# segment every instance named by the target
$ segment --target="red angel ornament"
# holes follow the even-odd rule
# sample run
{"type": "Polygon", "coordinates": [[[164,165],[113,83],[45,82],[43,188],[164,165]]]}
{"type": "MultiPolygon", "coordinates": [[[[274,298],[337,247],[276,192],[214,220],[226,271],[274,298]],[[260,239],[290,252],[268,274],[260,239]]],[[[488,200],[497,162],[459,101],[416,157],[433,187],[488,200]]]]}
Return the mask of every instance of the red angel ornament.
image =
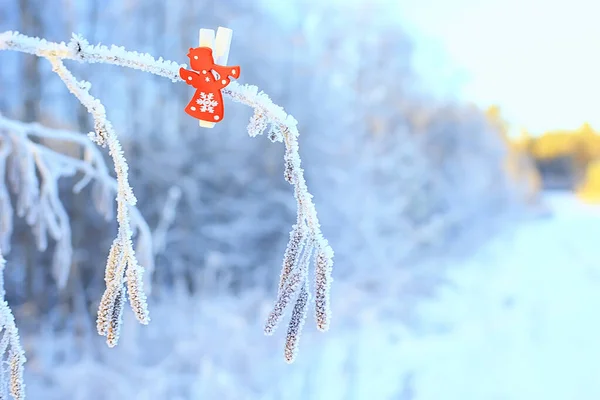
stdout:
{"type": "Polygon", "coordinates": [[[238,78],[240,74],[240,66],[222,66],[214,64],[213,52],[210,47],[198,47],[189,49],[188,57],[192,71],[181,68],[179,72],[182,79],[189,85],[196,89],[194,96],[185,109],[187,114],[202,121],[213,123],[220,122],[223,118],[224,114],[223,99],[221,89],[227,86],[231,81],[230,77],[238,78]]]}

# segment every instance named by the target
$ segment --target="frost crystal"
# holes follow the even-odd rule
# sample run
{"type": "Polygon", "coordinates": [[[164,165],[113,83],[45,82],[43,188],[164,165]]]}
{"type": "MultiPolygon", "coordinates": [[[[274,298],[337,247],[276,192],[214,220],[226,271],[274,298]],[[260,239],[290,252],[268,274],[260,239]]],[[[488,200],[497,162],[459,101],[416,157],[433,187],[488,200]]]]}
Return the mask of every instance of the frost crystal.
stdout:
{"type": "Polygon", "coordinates": [[[286,283],[289,276],[292,271],[299,262],[299,258],[304,246],[304,241],[305,235],[301,226],[295,225],[290,233],[290,240],[288,243],[284,256],[283,264],[280,278],[279,291],[280,296],[283,288],[286,283]]]}
{"type": "Polygon", "coordinates": [[[26,361],[23,350],[21,346],[18,330],[15,323],[14,317],[5,299],[4,281],[3,276],[4,276],[5,260],[0,252],[0,333],[1,337],[0,342],[0,360],[2,361],[0,365],[0,398],[7,399],[9,394],[16,400],[23,400],[25,397],[23,378],[23,366],[26,361]]]}
{"type": "Polygon", "coordinates": [[[113,347],[117,345],[120,334],[120,332],[122,321],[122,314],[126,298],[125,291],[125,287],[121,286],[120,288],[116,290],[116,295],[114,301],[114,306],[110,313],[110,315],[108,323],[108,327],[106,331],[107,342],[110,347],[113,347]]]}
{"type": "Polygon", "coordinates": [[[269,141],[270,140],[273,142],[282,142],[283,140],[283,136],[281,131],[277,125],[273,124],[272,123],[268,134],[269,141]]]}
{"type": "Polygon", "coordinates": [[[248,132],[251,137],[255,137],[262,134],[266,128],[267,124],[267,120],[264,115],[257,110],[255,112],[251,118],[249,124],[247,128],[248,132]]]}
{"type": "Polygon", "coordinates": [[[315,283],[316,296],[315,303],[315,308],[317,327],[320,331],[327,331],[329,327],[331,315],[330,306],[330,296],[329,292],[332,281],[331,275],[333,262],[331,255],[322,249],[318,249],[316,260],[315,283]]]}
{"type": "Polygon", "coordinates": [[[288,363],[292,363],[294,361],[298,351],[298,346],[300,337],[306,318],[308,311],[308,307],[310,296],[308,289],[308,280],[305,280],[304,284],[301,288],[291,316],[286,337],[285,352],[285,359],[288,363]]]}

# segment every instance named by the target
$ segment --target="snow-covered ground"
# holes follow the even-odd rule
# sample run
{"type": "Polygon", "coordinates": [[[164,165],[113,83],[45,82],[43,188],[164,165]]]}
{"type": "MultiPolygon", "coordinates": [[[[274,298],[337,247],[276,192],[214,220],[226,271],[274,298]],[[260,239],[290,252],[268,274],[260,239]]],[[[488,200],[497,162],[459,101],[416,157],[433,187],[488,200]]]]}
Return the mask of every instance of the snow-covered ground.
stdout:
{"type": "Polygon", "coordinates": [[[237,298],[195,299],[173,297],[164,307],[156,305],[151,326],[141,328],[127,320],[122,341],[116,349],[108,349],[98,341],[84,347],[86,356],[81,360],[82,349],[73,338],[45,337],[29,338],[28,386],[31,398],[92,400],[111,399],[334,400],[600,400],[600,208],[582,205],[570,195],[551,195],[547,200],[554,214],[531,221],[496,237],[461,265],[445,265],[449,283],[440,285],[433,298],[417,301],[406,312],[406,296],[394,289],[397,276],[379,280],[379,287],[339,281],[333,291],[335,318],[329,333],[316,333],[309,319],[297,362],[286,366],[282,356],[282,331],[274,337],[263,337],[261,325],[272,300],[259,292],[237,298]]]}
{"type": "Polygon", "coordinates": [[[450,271],[452,285],[442,288],[434,301],[421,304],[419,308],[422,324],[440,328],[425,335],[412,336],[399,344],[398,363],[412,365],[414,381],[414,400],[534,400],[597,400],[600,396],[600,208],[581,204],[572,195],[556,194],[546,198],[554,214],[550,217],[527,223],[515,231],[497,238],[482,249],[466,264],[450,271]]]}
{"type": "Polygon", "coordinates": [[[503,233],[487,244],[462,265],[448,266],[449,284],[440,286],[434,299],[416,303],[416,317],[408,329],[390,321],[362,322],[362,327],[344,341],[332,337],[325,353],[337,350],[340,355],[329,360],[347,357],[351,365],[338,363],[346,369],[345,379],[330,380],[332,388],[321,391],[322,395],[307,398],[331,399],[478,400],[598,400],[600,394],[600,208],[582,204],[570,194],[552,194],[545,199],[553,214],[523,224],[513,231],[503,233]]]}

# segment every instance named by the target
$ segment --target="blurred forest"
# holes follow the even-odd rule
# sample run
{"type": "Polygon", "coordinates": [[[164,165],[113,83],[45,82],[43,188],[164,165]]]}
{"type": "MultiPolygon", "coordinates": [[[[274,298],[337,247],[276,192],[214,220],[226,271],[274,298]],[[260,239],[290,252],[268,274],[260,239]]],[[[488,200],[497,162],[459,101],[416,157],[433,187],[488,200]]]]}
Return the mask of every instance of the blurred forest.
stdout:
{"type": "MultiPolygon", "coordinates": [[[[92,93],[103,102],[123,144],[131,169],[131,181],[141,211],[155,234],[157,250],[151,297],[152,325],[139,328],[126,321],[123,343],[108,352],[94,331],[95,310],[103,290],[103,265],[117,225],[104,221],[91,206],[89,190],[74,196],[70,179],[60,182],[72,227],[74,253],[67,290],[57,291],[48,267],[51,251],[39,253],[25,221],[18,221],[7,258],[7,297],[26,340],[28,390],[45,392],[45,398],[135,398],[216,398],[282,398],[263,376],[297,374],[305,390],[312,390],[301,372],[321,345],[355,326],[360,310],[376,309],[374,319],[385,313],[409,322],[413,299],[431,294],[434,284],[442,279],[446,259],[462,255],[520,212],[525,202],[536,203],[541,181],[528,154],[540,165],[547,158],[568,157],[571,166],[582,172],[600,150],[597,134],[586,126],[575,134],[556,133],[541,141],[527,137],[511,143],[498,108],[484,111],[471,106],[436,101],[413,87],[416,76],[411,63],[413,44],[386,2],[357,1],[346,4],[309,0],[277,1],[209,0],[192,1],[0,0],[0,31],[13,30],[54,41],[67,41],[75,31],[93,43],[113,44],[183,63],[188,48],[196,45],[199,27],[227,26],[234,31],[229,63],[243,67],[240,82],[259,86],[299,121],[300,153],[325,234],[335,251],[334,317],[329,340],[308,333],[296,365],[286,373],[277,347],[271,348],[260,327],[278,280],[281,258],[296,211],[291,189],[283,178],[283,146],[244,133],[252,111],[236,103],[227,103],[227,119],[212,130],[202,129],[182,111],[190,97],[190,88],[146,73],[105,65],[72,63],[73,74],[92,83],[92,93]],[[170,204],[175,207],[175,219],[164,234],[164,209],[170,204]],[[160,365],[164,380],[132,372],[160,365]],[[131,386],[145,385],[145,392],[129,392],[131,386]],[[88,388],[75,380],[98,382],[88,388]],[[72,378],[63,377],[59,372],[70,371],[72,378]],[[84,364],[90,368],[69,369],[84,364]]],[[[42,58],[0,51],[0,113],[15,119],[88,133],[93,128],[91,119],[42,58]]],[[[589,173],[600,180],[600,165],[589,173]]]]}

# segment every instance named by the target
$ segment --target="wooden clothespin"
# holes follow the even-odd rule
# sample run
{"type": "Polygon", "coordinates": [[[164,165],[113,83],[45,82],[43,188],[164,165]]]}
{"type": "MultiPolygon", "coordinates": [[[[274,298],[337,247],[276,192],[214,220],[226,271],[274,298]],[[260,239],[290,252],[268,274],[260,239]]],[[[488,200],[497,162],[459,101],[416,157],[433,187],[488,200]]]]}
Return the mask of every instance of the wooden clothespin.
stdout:
{"type": "MultiPolygon", "coordinates": [[[[218,27],[216,35],[214,30],[202,28],[199,31],[199,47],[210,47],[213,51],[213,55],[215,64],[226,66],[227,64],[233,32],[232,29],[222,27],[218,27]]],[[[210,122],[199,120],[199,127],[212,128],[215,126],[215,122],[210,122]]]]}
{"type": "Polygon", "coordinates": [[[229,84],[231,78],[238,79],[241,71],[239,66],[228,67],[227,64],[233,31],[227,28],[219,27],[216,34],[213,29],[199,29],[199,48],[190,48],[188,54],[191,70],[180,68],[180,76],[187,84],[195,88],[196,92],[185,110],[190,116],[199,119],[199,127],[212,128],[218,122],[222,121],[224,111],[221,90],[229,84]]]}

